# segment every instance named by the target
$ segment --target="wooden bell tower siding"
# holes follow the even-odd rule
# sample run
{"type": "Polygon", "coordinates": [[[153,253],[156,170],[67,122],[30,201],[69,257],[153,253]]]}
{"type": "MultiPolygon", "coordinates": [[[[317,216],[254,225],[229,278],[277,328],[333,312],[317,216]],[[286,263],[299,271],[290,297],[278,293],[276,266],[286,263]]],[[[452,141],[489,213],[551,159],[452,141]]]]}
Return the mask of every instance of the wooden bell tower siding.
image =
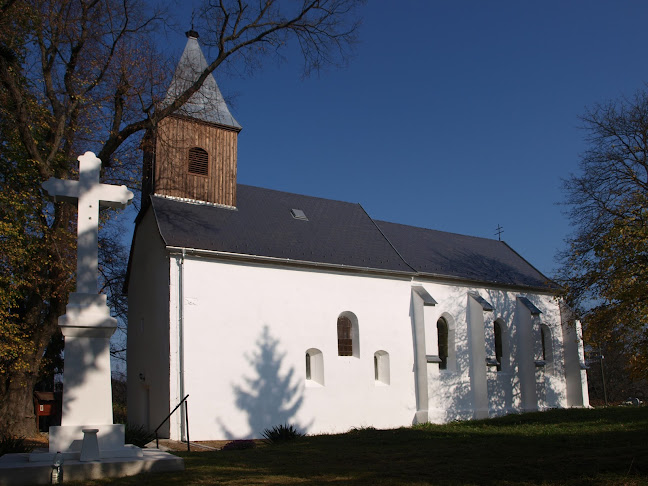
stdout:
{"type": "Polygon", "coordinates": [[[154,185],[151,189],[155,194],[177,198],[194,200],[228,206],[236,207],[237,159],[237,137],[240,129],[209,123],[183,116],[172,116],[160,122],[154,142],[154,153],[151,158],[154,185]],[[207,154],[207,163],[206,170],[198,170],[190,166],[190,149],[203,149],[207,154]]]}
{"type": "MultiPolygon", "coordinates": [[[[189,201],[235,207],[236,203],[237,171],[237,137],[242,127],[231,114],[214,77],[210,74],[205,80],[201,88],[192,95],[186,103],[173,114],[159,123],[155,132],[147,133],[143,142],[144,150],[143,192],[189,201]]],[[[199,34],[192,30],[186,33],[188,40],[162,105],[170,104],[189,88],[208,66],[198,41],[199,34]]]]}

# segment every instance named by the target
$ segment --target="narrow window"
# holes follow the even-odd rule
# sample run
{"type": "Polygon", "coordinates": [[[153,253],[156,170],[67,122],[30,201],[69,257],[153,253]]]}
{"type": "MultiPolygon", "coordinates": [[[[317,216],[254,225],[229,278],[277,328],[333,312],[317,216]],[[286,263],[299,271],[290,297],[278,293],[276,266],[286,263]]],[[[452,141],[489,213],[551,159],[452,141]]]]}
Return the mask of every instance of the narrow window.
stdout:
{"type": "Polygon", "coordinates": [[[390,383],[390,365],[389,354],[383,350],[379,350],[374,355],[374,374],[375,382],[387,385],[391,384],[390,383]]]}
{"type": "Polygon", "coordinates": [[[553,349],[551,329],[547,325],[543,324],[540,327],[541,335],[542,355],[542,359],[545,363],[546,366],[550,366],[553,361],[553,349]]]}
{"type": "Polygon", "coordinates": [[[305,354],[306,376],[306,386],[315,386],[319,385],[324,386],[324,365],[322,352],[316,348],[309,348],[305,354]]]}
{"type": "Polygon", "coordinates": [[[208,154],[204,149],[197,147],[193,147],[189,149],[188,156],[188,172],[195,175],[208,176],[209,174],[209,158],[208,154]]]}
{"type": "Polygon", "coordinates": [[[338,345],[338,356],[353,356],[352,322],[347,316],[340,316],[337,323],[338,345]]]}
{"type": "Polygon", "coordinates": [[[497,372],[502,371],[502,358],[503,354],[502,337],[502,331],[500,323],[496,321],[494,324],[494,329],[495,351],[495,355],[497,363],[497,372]]]}
{"type": "Polygon", "coordinates": [[[437,322],[438,354],[440,360],[439,367],[440,370],[446,370],[448,362],[448,324],[444,318],[440,318],[437,322]]]}

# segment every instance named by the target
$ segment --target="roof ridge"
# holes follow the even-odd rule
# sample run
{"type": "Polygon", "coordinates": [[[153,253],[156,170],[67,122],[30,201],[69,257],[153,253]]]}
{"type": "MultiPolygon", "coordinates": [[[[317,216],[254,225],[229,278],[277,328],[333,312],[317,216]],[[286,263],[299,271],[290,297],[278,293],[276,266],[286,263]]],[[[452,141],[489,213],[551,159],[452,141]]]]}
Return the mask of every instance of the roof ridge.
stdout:
{"type": "Polygon", "coordinates": [[[438,229],[430,228],[408,224],[398,223],[389,221],[381,220],[376,220],[377,223],[382,223],[401,226],[404,226],[417,229],[453,235],[469,238],[484,240],[492,242],[497,242],[506,243],[503,241],[485,237],[472,235],[468,235],[464,233],[459,233],[450,231],[446,231],[438,229]]]}
{"type": "Polygon", "coordinates": [[[357,203],[373,224],[378,230],[391,247],[405,264],[415,272],[418,273],[420,272],[408,262],[385,234],[376,222],[368,213],[364,208],[361,203],[357,203]]]}
{"type": "Polygon", "coordinates": [[[358,203],[325,197],[320,196],[316,196],[294,192],[282,190],[263,187],[247,184],[237,183],[237,186],[242,186],[254,189],[257,189],[265,191],[270,191],[289,195],[296,196],[303,198],[315,199],[340,203],[352,205],[358,204],[358,203]]]}
{"type": "Polygon", "coordinates": [[[539,274],[546,278],[548,285],[554,285],[559,288],[563,287],[557,283],[551,278],[546,275],[531,263],[523,256],[504,241],[500,241],[507,247],[515,254],[539,274]]]}

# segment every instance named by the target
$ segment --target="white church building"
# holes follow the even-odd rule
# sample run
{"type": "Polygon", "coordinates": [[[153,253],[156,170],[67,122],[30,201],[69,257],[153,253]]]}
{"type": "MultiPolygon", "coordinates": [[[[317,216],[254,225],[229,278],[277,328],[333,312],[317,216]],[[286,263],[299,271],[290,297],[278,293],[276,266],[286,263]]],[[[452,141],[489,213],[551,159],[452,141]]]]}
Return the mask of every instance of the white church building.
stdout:
{"type": "MultiPolygon", "coordinates": [[[[190,440],[258,438],[264,429],[289,423],[309,434],[343,432],[355,427],[393,428],[418,423],[489,417],[513,412],[588,406],[587,383],[579,328],[557,299],[557,287],[504,242],[375,220],[358,204],[319,198],[236,184],[238,124],[229,111],[212,75],[177,114],[165,120],[156,132],[146,137],[142,204],[133,239],[127,284],[129,307],[128,338],[128,420],[154,430],[187,394],[190,440]]],[[[172,99],[207,66],[195,32],[191,32],[166,98],[172,99]]],[[[173,439],[186,439],[184,406],[160,430],[173,439]]]]}

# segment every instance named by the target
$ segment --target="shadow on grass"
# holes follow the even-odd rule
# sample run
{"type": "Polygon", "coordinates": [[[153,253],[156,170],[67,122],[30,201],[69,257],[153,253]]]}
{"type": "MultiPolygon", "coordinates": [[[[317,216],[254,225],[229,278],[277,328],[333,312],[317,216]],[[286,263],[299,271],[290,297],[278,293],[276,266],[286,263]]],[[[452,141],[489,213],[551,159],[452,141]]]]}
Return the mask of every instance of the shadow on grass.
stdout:
{"type": "Polygon", "coordinates": [[[386,430],[364,429],[351,431],[345,434],[307,437],[282,446],[267,446],[245,451],[225,451],[209,453],[183,453],[187,470],[182,473],[146,475],[94,483],[131,485],[152,484],[351,484],[355,485],[440,484],[542,484],[546,485],[617,484],[631,485],[648,484],[648,407],[633,409],[563,410],[503,417],[497,419],[386,430]]]}

